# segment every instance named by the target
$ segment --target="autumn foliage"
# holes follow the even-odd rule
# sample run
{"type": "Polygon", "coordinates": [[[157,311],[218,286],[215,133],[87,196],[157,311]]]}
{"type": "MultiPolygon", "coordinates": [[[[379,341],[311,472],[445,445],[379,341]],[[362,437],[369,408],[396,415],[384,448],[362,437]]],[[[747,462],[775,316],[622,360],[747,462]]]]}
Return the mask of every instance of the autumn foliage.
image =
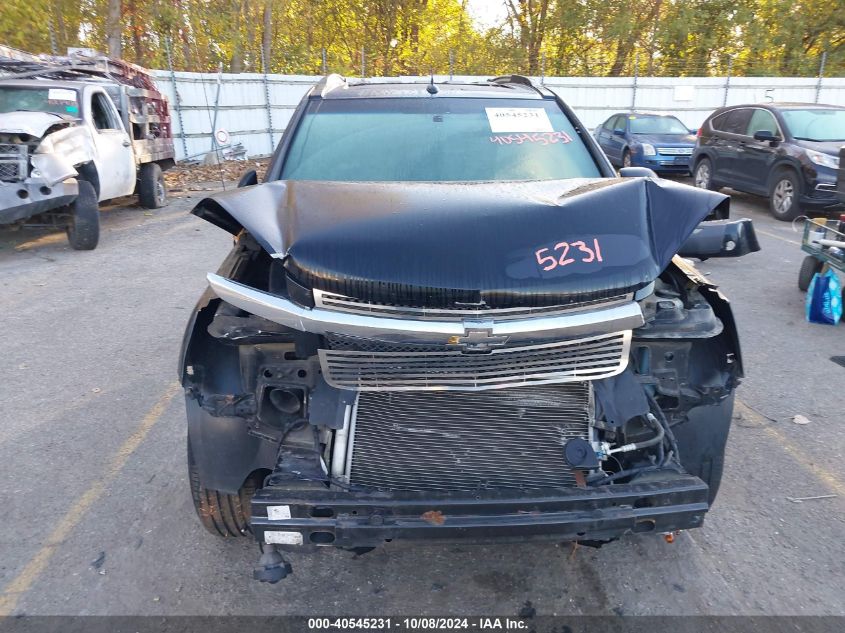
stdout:
{"type": "Polygon", "coordinates": [[[64,52],[68,46],[85,46],[115,53],[147,67],[167,68],[169,55],[175,70],[213,71],[222,66],[225,71],[262,72],[262,50],[268,71],[295,74],[321,74],[324,50],[327,70],[354,75],[390,75],[438,73],[483,74],[518,72],[531,75],[594,76],[649,75],[725,75],[762,75],[813,76],[819,72],[822,52],[827,52],[825,75],[841,75],[845,69],[845,2],[826,0],[500,0],[380,0],[3,0],[0,4],[0,42],[32,52],[64,52]],[[499,24],[481,24],[475,17],[483,6],[498,8],[499,24]]]}

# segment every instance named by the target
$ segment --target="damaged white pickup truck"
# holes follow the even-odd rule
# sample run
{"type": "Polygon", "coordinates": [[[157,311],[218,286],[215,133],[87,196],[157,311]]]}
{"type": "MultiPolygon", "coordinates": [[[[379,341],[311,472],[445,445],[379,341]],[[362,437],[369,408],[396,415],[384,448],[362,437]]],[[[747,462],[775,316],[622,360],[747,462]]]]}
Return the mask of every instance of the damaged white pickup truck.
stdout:
{"type": "Polygon", "coordinates": [[[173,164],[173,148],[166,101],[156,92],[95,78],[75,81],[59,81],[40,78],[0,79],[0,224],[32,222],[37,215],[39,223],[66,227],[70,246],[78,251],[96,248],[99,237],[99,202],[138,192],[142,207],[155,208],[165,205],[166,192],[162,171],[173,164]]]}

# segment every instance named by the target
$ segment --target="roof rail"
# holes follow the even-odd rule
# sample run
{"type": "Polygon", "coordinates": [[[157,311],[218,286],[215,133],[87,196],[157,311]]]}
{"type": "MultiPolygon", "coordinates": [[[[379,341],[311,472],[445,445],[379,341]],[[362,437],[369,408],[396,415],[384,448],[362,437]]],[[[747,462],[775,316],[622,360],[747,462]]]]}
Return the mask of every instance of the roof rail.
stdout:
{"type": "Polygon", "coordinates": [[[346,88],[348,85],[346,78],[341,75],[336,73],[332,73],[325,76],[315,85],[314,92],[319,93],[321,97],[325,97],[330,92],[338,88],[346,88]]]}
{"type": "Polygon", "coordinates": [[[486,80],[490,83],[501,84],[516,84],[525,85],[533,88],[535,87],[532,81],[527,77],[515,74],[499,76],[486,80]]]}

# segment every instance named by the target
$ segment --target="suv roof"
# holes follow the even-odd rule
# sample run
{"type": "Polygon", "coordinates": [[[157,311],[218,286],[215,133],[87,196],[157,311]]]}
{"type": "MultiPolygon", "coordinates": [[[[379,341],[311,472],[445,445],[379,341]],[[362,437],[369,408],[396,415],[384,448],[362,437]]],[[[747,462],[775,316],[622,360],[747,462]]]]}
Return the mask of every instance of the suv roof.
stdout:
{"type": "Polygon", "coordinates": [[[630,116],[643,118],[648,117],[662,117],[679,118],[675,114],[668,112],[657,112],[622,110],[609,115],[605,121],[617,116],[623,116],[628,117],[630,116]]]}
{"type": "MultiPolygon", "coordinates": [[[[323,78],[314,88],[312,96],[327,99],[386,98],[422,98],[435,96],[428,91],[432,81],[397,82],[359,81],[351,83],[338,75],[330,75],[323,78]]],[[[550,90],[534,85],[526,78],[514,75],[491,79],[485,83],[467,83],[437,82],[433,84],[437,89],[436,96],[447,97],[482,98],[539,99],[555,96],[550,90]]]]}
{"type": "Polygon", "coordinates": [[[747,103],[725,106],[713,112],[710,116],[720,112],[738,108],[760,108],[772,110],[783,109],[828,109],[832,108],[837,109],[845,109],[843,106],[838,105],[814,103],[792,102],[765,102],[761,103],[747,103]]]}

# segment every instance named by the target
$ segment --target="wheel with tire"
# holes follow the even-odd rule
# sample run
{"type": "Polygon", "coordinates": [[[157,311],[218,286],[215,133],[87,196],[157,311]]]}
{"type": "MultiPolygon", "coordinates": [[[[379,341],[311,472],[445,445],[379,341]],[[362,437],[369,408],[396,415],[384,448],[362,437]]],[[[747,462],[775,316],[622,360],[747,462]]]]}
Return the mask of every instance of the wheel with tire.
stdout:
{"type": "Polygon", "coordinates": [[[200,480],[198,468],[194,459],[190,439],[188,439],[187,454],[189,481],[193,503],[200,521],[207,531],[215,535],[223,537],[236,537],[247,536],[251,534],[249,523],[250,507],[251,499],[255,491],[255,480],[250,479],[246,482],[237,495],[227,493],[203,487],[200,480]]]}
{"type": "Polygon", "coordinates": [[[798,280],[798,286],[801,291],[806,292],[815,274],[822,271],[823,263],[813,256],[809,255],[803,259],[800,269],[798,280]]]}
{"type": "Polygon", "coordinates": [[[713,170],[711,161],[707,158],[702,158],[695,167],[693,174],[693,178],[695,187],[714,191],[718,189],[713,180],[713,170]]]}
{"type": "Polygon", "coordinates": [[[623,152],[622,161],[622,167],[631,167],[631,155],[629,150],[625,149],[623,152]]]}
{"type": "Polygon", "coordinates": [[[140,166],[138,188],[139,200],[142,207],[149,209],[153,209],[163,207],[167,202],[167,195],[166,186],[163,173],[160,166],[156,163],[145,163],[140,166]]]}
{"type": "Polygon", "coordinates": [[[770,211],[775,218],[782,221],[791,221],[800,215],[798,197],[801,189],[798,175],[791,171],[779,171],[772,180],[769,191],[770,211]]]}
{"type": "Polygon", "coordinates": [[[94,250],[98,244],[100,231],[100,217],[96,193],[92,184],[81,179],[78,183],[79,189],[78,196],[68,208],[71,217],[66,230],[70,246],[75,250],[94,250]]]}

